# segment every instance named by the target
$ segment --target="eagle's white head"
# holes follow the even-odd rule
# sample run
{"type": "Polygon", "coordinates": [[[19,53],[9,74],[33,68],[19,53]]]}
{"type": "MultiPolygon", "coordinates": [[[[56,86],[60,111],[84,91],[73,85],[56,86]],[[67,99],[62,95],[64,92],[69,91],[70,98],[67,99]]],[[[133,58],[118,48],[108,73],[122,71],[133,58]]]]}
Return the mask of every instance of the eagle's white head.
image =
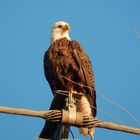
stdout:
{"type": "Polygon", "coordinates": [[[58,39],[64,38],[65,37],[69,40],[70,40],[69,33],[70,29],[70,25],[67,23],[63,21],[58,21],[60,22],[57,22],[53,25],[51,35],[51,45],[53,43],[58,39]]]}

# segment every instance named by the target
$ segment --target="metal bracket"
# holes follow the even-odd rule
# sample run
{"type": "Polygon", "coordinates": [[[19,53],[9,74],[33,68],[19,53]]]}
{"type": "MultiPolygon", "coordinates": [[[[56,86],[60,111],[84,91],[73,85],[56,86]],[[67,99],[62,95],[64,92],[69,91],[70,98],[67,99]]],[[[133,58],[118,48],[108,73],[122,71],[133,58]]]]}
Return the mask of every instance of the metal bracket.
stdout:
{"type": "Polygon", "coordinates": [[[66,110],[62,110],[62,122],[65,123],[69,123],[74,125],[81,126],[83,123],[83,113],[81,112],[76,112],[76,108],[75,101],[73,97],[73,92],[72,91],[67,93],[69,93],[68,99],[67,97],[66,100],[66,110]]]}

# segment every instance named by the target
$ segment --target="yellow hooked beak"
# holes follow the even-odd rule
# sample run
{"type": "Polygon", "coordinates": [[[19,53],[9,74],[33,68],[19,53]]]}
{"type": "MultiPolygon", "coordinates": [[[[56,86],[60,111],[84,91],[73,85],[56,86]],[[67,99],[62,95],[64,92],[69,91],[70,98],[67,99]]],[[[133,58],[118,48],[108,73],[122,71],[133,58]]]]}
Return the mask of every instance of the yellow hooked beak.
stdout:
{"type": "Polygon", "coordinates": [[[65,25],[63,29],[66,31],[69,31],[70,29],[69,25],[65,25]]]}

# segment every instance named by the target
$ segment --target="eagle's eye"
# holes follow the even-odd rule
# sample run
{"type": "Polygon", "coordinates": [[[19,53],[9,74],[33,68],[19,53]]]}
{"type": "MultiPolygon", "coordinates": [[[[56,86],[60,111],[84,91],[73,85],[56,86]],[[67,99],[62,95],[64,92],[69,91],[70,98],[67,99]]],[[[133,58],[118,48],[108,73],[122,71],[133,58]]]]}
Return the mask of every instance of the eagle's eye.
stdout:
{"type": "Polygon", "coordinates": [[[59,28],[60,28],[64,27],[61,25],[56,26],[59,28]]]}

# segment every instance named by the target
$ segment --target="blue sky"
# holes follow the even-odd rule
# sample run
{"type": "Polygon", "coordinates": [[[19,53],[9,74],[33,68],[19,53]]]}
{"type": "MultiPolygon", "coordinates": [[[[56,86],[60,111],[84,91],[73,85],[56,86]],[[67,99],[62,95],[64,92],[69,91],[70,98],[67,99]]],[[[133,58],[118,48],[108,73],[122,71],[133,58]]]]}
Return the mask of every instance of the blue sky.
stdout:
{"type": "MultiPolygon", "coordinates": [[[[58,1],[54,0],[0,0],[0,106],[4,106],[17,107],[38,110],[44,110],[48,109],[52,99],[52,95],[48,84],[45,79],[43,71],[43,57],[44,53],[50,44],[50,30],[53,23],[61,20],[69,22],[71,26],[71,30],[70,34],[71,38],[80,42],[90,57],[94,69],[97,94],[97,102],[98,108],[118,118],[124,124],[130,125],[136,127],[140,127],[127,113],[109,103],[104,98],[100,97],[100,93],[128,109],[138,120],[140,117],[140,113],[139,109],[140,103],[139,99],[140,97],[140,79],[140,40],[132,27],[132,23],[140,34],[140,7],[139,9],[140,1],[138,0],[97,0],[73,0],[69,1],[63,0],[58,1]]],[[[38,136],[44,124],[44,120],[28,117],[0,114],[0,139],[5,140],[11,139],[18,140],[33,140],[38,136]]],[[[135,135],[102,129],[97,128],[95,132],[95,140],[98,139],[116,140],[120,139],[135,140],[139,140],[140,137],[135,135]]],[[[117,122],[115,119],[105,114],[98,110],[97,118],[106,121],[117,122]]],[[[73,128],[72,130],[76,138],[81,139],[89,139],[80,135],[77,129],[73,128]]]]}

